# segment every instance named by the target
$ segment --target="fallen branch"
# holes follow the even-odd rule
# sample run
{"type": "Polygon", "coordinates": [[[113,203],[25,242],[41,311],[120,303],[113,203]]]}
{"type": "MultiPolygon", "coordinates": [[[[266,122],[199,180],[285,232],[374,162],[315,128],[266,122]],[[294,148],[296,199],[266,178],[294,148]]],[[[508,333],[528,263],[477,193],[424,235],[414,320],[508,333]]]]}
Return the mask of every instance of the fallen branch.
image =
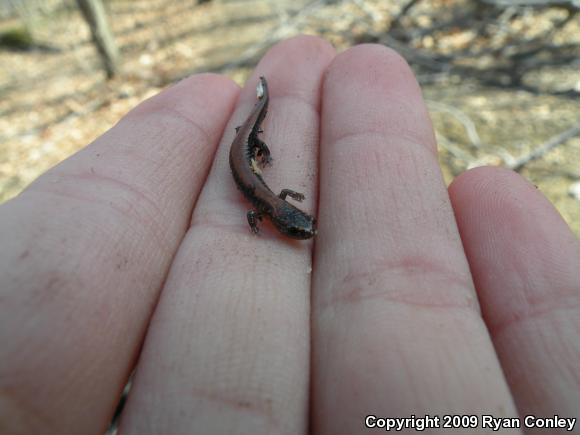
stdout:
{"type": "Polygon", "coordinates": [[[580,124],[551,138],[547,141],[527,154],[516,159],[507,166],[515,171],[519,171],[528,163],[541,157],[557,146],[566,142],[573,137],[580,135],[580,124]]]}
{"type": "Polygon", "coordinates": [[[418,4],[420,0],[409,0],[401,9],[397,15],[396,15],[392,21],[388,30],[397,28],[400,24],[401,19],[408,14],[411,9],[418,4]]]}
{"type": "Polygon", "coordinates": [[[435,131],[436,135],[438,147],[445,150],[455,158],[463,163],[463,164],[468,165],[472,163],[474,159],[472,155],[462,149],[458,146],[454,145],[452,141],[450,140],[444,135],[438,131],[435,131]]]}
{"type": "Polygon", "coordinates": [[[427,104],[430,110],[448,113],[456,119],[462,124],[473,147],[477,148],[481,147],[481,140],[476,128],[475,124],[467,114],[460,110],[456,108],[446,104],[430,100],[426,100],[427,104]]]}
{"type": "Polygon", "coordinates": [[[559,7],[574,11],[580,10],[580,1],[576,0],[479,0],[479,2],[487,5],[499,7],[535,7],[539,8],[548,7],[559,7]]]}

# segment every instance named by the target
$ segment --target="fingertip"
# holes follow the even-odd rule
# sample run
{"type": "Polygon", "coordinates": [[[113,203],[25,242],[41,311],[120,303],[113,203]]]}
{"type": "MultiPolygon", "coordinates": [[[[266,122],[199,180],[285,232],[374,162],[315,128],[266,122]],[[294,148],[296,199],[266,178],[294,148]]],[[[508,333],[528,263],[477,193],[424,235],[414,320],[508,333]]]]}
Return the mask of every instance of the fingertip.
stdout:
{"type": "MultiPolygon", "coordinates": [[[[259,63],[248,82],[256,83],[259,76],[265,76],[270,86],[270,90],[273,97],[290,96],[306,101],[319,111],[320,100],[319,95],[324,72],[336,53],[334,47],[327,41],[319,37],[307,35],[299,35],[277,43],[271,47],[259,63]]],[[[244,97],[251,101],[255,99],[254,86],[246,86],[243,91],[244,97]]]]}
{"type": "Polygon", "coordinates": [[[325,63],[329,58],[333,58],[337,52],[330,42],[320,37],[312,35],[300,34],[282,41],[274,45],[267,53],[266,57],[282,58],[286,56],[298,56],[303,59],[308,63],[315,63],[321,61],[325,63]]]}
{"type": "Polygon", "coordinates": [[[470,214],[481,217],[486,216],[508,222],[521,219],[530,219],[540,213],[542,220],[558,221],[564,223],[560,215],[550,201],[543,195],[539,189],[515,171],[506,168],[485,166],[468,170],[455,178],[449,187],[449,192],[453,206],[461,212],[460,217],[466,215],[467,211],[471,210],[470,214]]]}
{"type": "Polygon", "coordinates": [[[396,51],[383,45],[375,44],[361,44],[350,48],[337,55],[329,67],[327,74],[328,78],[334,80],[347,80],[352,79],[353,75],[362,82],[367,81],[373,84],[379,83],[399,90],[401,85],[407,86],[415,92],[420,92],[418,84],[415,78],[414,74],[406,60],[396,51]]]}
{"type": "Polygon", "coordinates": [[[574,235],[554,206],[534,185],[515,172],[504,168],[482,167],[468,171],[455,179],[448,189],[464,247],[489,326],[495,330],[525,312],[558,301],[559,297],[566,298],[578,277],[576,264],[580,256],[580,248],[574,235]]]}
{"type": "Polygon", "coordinates": [[[413,72],[403,57],[391,48],[376,44],[363,44],[348,49],[334,58],[327,70],[323,84],[324,104],[331,108],[332,118],[327,118],[332,128],[331,140],[355,133],[366,132],[380,132],[393,137],[400,137],[408,141],[426,145],[431,151],[435,152],[435,140],[432,125],[417,81],[413,72]]]}
{"type": "Polygon", "coordinates": [[[216,109],[223,111],[224,101],[231,109],[241,88],[234,81],[223,75],[211,73],[204,73],[189,76],[143,102],[129,112],[128,117],[137,116],[170,109],[182,115],[187,119],[192,119],[207,111],[210,117],[216,116],[211,112],[216,109]]]}

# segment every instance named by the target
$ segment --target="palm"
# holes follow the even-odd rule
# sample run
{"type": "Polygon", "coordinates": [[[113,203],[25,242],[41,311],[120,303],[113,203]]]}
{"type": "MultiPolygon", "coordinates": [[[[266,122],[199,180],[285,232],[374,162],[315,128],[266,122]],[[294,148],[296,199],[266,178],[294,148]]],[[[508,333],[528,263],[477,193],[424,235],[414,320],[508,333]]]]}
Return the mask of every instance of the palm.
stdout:
{"type": "Polygon", "coordinates": [[[6,421],[29,432],[80,433],[103,431],[126,379],[136,363],[137,372],[121,426],[126,433],[359,433],[367,415],[482,414],[513,416],[530,413],[578,417],[580,386],[566,381],[579,378],[578,243],[542,195],[512,173],[489,169],[473,171],[455,181],[448,194],[439,173],[432,129],[417,86],[405,64],[391,52],[371,46],[357,48],[335,58],[333,50],[319,39],[302,37],[279,44],[262,61],[257,70],[270,79],[272,101],[263,133],[275,159],[264,175],[274,189],[290,188],[306,194],[304,209],[318,214],[319,234],[315,241],[299,242],[282,238],[267,224],[258,237],[251,234],[244,219],[247,205],[230,177],[227,155],[235,130],[254,103],[255,74],[234,109],[238,89],[224,78],[203,75],[188,79],[138,107],[109,133],[35,182],[24,194],[2,207],[3,250],[1,255],[0,378],[6,421]]]}

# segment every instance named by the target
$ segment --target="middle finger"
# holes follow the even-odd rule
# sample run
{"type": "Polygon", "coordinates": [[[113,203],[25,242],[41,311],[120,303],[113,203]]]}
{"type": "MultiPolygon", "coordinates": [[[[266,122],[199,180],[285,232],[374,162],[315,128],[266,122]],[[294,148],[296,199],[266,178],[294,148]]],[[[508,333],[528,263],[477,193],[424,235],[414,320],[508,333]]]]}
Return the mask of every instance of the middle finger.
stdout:
{"type": "Polygon", "coordinates": [[[124,427],[138,433],[302,433],[307,423],[310,263],[311,243],[290,241],[274,233],[269,225],[262,224],[260,236],[251,236],[245,217],[245,211],[249,206],[235,186],[228,164],[228,154],[236,126],[241,125],[255,103],[257,77],[264,74],[269,80],[271,98],[269,114],[264,123],[264,140],[269,146],[274,159],[273,164],[264,170],[264,177],[274,190],[289,188],[304,192],[307,198],[303,206],[308,211],[313,211],[319,115],[319,88],[324,70],[334,54],[332,47],[316,38],[300,37],[279,44],[266,55],[243,91],[232,122],[228,126],[209,177],[193,215],[192,226],[178,252],[150,327],[123,423],[124,427]]]}
{"type": "Polygon", "coordinates": [[[476,414],[515,415],[515,410],[487,331],[480,315],[473,286],[447,194],[438,165],[432,128],[417,84],[405,61],[394,52],[383,47],[366,45],[353,48],[335,58],[324,80],[321,145],[320,232],[316,245],[316,268],[313,287],[314,403],[312,419],[316,433],[356,433],[364,426],[366,415],[401,417],[430,414],[476,414]]]}

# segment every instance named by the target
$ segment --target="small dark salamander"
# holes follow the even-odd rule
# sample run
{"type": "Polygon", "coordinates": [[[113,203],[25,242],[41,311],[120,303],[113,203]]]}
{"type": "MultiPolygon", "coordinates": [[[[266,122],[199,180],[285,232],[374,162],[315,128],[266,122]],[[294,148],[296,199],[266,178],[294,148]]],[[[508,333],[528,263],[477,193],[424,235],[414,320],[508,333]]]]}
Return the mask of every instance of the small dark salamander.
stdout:
{"type": "Polygon", "coordinates": [[[265,77],[260,77],[260,81],[257,87],[257,96],[258,100],[253,110],[242,126],[237,128],[237,134],[231,146],[229,158],[230,166],[234,179],[238,187],[255,208],[247,213],[248,222],[253,233],[258,233],[257,221],[262,219],[264,215],[268,216],[277,229],[283,234],[295,239],[307,239],[316,235],[316,219],[297,208],[285,200],[288,195],[295,200],[300,201],[304,200],[304,195],[289,189],[283,189],[278,196],[268,187],[262,177],[260,168],[271,163],[270,151],[265,143],[257,137],[262,131],[260,127],[266,115],[269,101],[269,96],[267,83],[265,77]]]}

